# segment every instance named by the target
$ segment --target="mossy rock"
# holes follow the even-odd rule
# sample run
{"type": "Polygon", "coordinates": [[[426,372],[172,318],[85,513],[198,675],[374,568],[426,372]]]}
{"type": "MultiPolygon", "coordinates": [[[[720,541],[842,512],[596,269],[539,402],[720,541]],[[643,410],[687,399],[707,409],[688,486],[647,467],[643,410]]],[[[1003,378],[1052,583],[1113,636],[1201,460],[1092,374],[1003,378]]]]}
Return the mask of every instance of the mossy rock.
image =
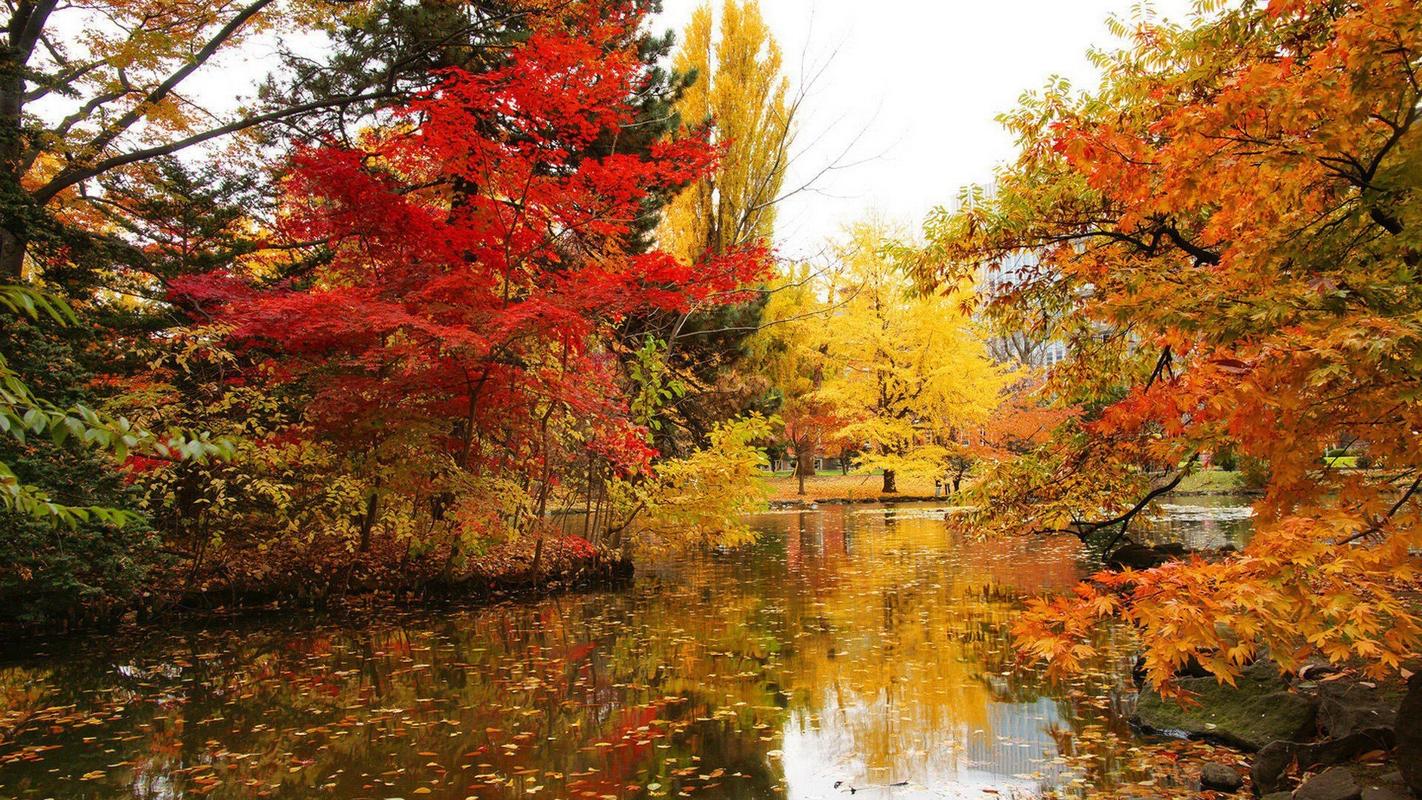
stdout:
{"type": "Polygon", "coordinates": [[[1211,739],[1254,752],[1273,741],[1283,740],[1294,741],[1307,738],[1314,732],[1317,707],[1315,699],[1291,692],[1270,662],[1260,662],[1248,668],[1235,687],[1220,684],[1215,678],[1181,678],[1178,683],[1199,704],[1184,706],[1149,689],[1142,690],[1132,722],[1148,732],[1211,739]]]}

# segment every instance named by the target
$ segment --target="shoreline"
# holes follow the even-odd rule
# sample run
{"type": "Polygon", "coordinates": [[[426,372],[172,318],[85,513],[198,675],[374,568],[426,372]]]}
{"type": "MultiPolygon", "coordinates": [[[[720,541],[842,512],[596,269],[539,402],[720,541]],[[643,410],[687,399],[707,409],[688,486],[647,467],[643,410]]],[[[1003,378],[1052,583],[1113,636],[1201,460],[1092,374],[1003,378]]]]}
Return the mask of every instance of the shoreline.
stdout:
{"type": "MultiPolygon", "coordinates": [[[[453,607],[472,608],[622,587],[630,583],[636,572],[630,561],[592,558],[577,562],[566,569],[534,577],[523,573],[473,576],[452,582],[440,580],[411,584],[391,590],[366,588],[314,598],[283,594],[279,591],[195,592],[160,609],[133,607],[107,616],[67,625],[0,625],[0,637],[21,646],[108,634],[137,634],[166,625],[198,627],[294,613],[323,616],[328,619],[360,619],[395,609],[402,612],[453,607]]],[[[811,511],[826,506],[900,505],[922,503],[956,504],[955,498],[914,493],[889,496],[857,496],[778,498],[768,499],[768,511],[811,511]]],[[[1254,497],[1256,492],[1204,490],[1171,493],[1164,498],[1254,497]]]]}
{"type": "Polygon", "coordinates": [[[770,510],[805,509],[807,510],[819,505],[859,505],[882,504],[890,505],[906,503],[948,501],[952,498],[911,495],[899,495],[901,496],[863,497],[799,498],[789,499],[777,498],[768,500],[770,510]]]}
{"type": "MultiPolygon", "coordinates": [[[[768,500],[769,510],[812,510],[818,506],[827,505],[865,505],[876,504],[893,505],[907,503],[934,502],[943,502],[952,505],[955,498],[940,496],[905,495],[885,495],[881,496],[849,497],[835,497],[773,498],[768,500]]],[[[1178,498],[1228,497],[1254,498],[1262,496],[1261,492],[1238,490],[1224,491],[1218,490],[1172,491],[1161,499],[1178,498]]]]}
{"type": "Polygon", "coordinates": [[[9,652],[0,656],[0,666],[35,656],[36,647],[97,636],[141,636],[165,628],[199,629],[207,626],[240,624],[251,620],[300,614],[327,622],[373,619],[386,612],[410,613],[445,608],[475,609],[510,602],[534,601],[556,596],[601,591],[629,585],[635,575],[634,565],[626,559],[606,560],[594,557],[561,571],[537,576],[516,573],[475,577],[452,582],[433,581],[392,591],[365,590],[333,595],[315,600],[276,593],[247,592],[218,598],[220,592],[191,595],[160,610],[130,608],[122,614],[68,626],[0,626],[0,637],[11,644],[27,646],[28,652],[11,659],[9,652]]]}

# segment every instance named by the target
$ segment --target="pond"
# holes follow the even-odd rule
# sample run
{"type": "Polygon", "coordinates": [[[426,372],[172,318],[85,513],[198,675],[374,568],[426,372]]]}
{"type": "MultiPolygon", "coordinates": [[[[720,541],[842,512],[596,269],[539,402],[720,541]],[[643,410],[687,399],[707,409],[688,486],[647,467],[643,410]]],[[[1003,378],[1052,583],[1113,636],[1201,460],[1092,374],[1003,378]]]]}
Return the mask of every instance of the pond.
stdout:
{"type": "MultiPolygon", "coordinates": [[[[1050,792],[1072,797],[1114,787],[1144,795],[1193,791],[1182,767],[1206,744],[1142,740],[1112,716],[1113,704],[1129,699],[1131,655],[1129,637],[1103,629],[1104,656],[1087,675],[1061,686],[1048,683],[1039,673],[1017,669],[1008,629],[1025,596],[1067,588],[1091,567],[1073,540],[973,541],[948,534],[940,507],[838,507],[757,515],[758,544],[641,573],[628,589],[469,609],[395,614],[358,626],[287,619],[250,620],[235,629],[155,632],[117,646],[112,639],[70,641],[0,664],[0,797],[27,798],[835,798],[989,798],[1050,792]]],[[[1199,512],[1172,512],[1184,533],[1200,528],[1199,512]]]]}

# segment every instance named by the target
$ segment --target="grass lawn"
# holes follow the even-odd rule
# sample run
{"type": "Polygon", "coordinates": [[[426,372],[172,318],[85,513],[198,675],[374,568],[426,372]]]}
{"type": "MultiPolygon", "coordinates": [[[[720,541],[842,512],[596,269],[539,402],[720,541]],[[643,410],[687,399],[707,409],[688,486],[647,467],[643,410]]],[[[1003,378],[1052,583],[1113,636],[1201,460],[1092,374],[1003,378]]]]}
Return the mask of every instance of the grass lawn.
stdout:
{"type": "Polygon", "coordinates": [[[1238,472],[1213,469],[1206,469],[1186,476],[1175,490],[1179,492],[1227,494],[1240,491],[1240,476],[1238,472]]]}
{"type": "MultiPolygon", "coordinates": [[[[806,479],[806,495],[797,494],[798,482],[794,476],[778,476],[761,478],[770,491],[770,500],[791,500],[800,499],[811,500],[850,499],[857,500],[887,498],[893,498],[897,495],[884,495],[879,491],[882,487],[882,476],[857,474],[845,476],[836,471],[829,471],[806,479]]],[[[898,496],[933,497],[934,485],[932,479],[901,476],[897,479],[898,496]]]]}

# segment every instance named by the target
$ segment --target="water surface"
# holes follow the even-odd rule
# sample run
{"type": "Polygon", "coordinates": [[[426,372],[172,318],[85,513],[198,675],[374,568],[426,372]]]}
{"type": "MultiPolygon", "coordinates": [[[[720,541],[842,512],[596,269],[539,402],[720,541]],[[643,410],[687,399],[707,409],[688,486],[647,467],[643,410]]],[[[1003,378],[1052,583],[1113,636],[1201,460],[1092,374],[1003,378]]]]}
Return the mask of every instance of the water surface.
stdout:
{"type": "Polygon", "coordinates": [[[1178,542],[1193,550],[1219,549],[1228,545],[1240,549],[1246,544],[1251,532],[1253,517],[1250,497],[1223,496],[1167,496],[1161,504],[1161,517],[1147,521],[1143,528],[1143,539],[1153,542],[1178,542]]]}
{"type": "MultiPolygon", "coordinates": [[[[72,641],[0,666],[0,797],[29,798],[834,798],[985,798],[1052,793],[1079,797],[1087,787],[1150,795],[1192,790],[1175,760],[1196,744],[1140,741],[1109,712],[1129,691],[1130,641],[1120,631],[1102,630],[1103,657],[1087,675],[1067,685],[1050,685],[1036,672],[1017,669],[1007,630],[1026,597],[1067,588],[1092,567],[1073,539],[974,542],[949,535],[940,508],[919,505],[894,508],[853,506],[757,515],[761,538],[756,545],[642,573],[630,589],[467,610],[400,614],[359,626],[270,619],[231,630],[157,632],[122,646],[105,639],[72,641]]],[[[1187,534],[1200,522],[1174,512],[1187,534]]]]}

